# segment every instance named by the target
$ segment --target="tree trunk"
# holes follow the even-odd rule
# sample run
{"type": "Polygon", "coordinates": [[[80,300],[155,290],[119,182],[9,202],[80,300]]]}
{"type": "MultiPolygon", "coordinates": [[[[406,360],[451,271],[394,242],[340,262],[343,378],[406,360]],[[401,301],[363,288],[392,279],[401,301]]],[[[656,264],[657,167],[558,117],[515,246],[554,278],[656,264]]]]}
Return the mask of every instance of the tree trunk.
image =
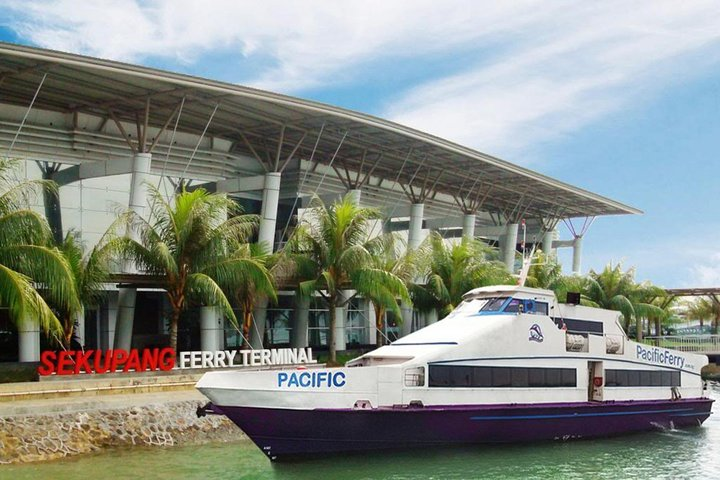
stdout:
{"type": "Polygon", "coordinates": [[[636,317],[636,340],[641,343],[643,336],[643,323],[642,318],[638,317],[636,317]]]}
{"type": "Polygon", "coordinates": [[[243,347],[249,348],[250,344],[250,331],[252,324],[252,317],[253,311],[246,306],[243,311],[243,323],[242,327],[243,337],[243,347]]]}
{"type": "Polygon", "coordinates": [[[336,321],[336,314],[335,310],[336,306],[336,298],[332,296],[328,298],[329,316],[329,324],[328,341],[329,357],[328,361],[333,367],[336,362],[336,337],[335,333],[336,321]]]}
{"type": "Polygon", "coordinates": [[[720,324],[720,312],[718,312],[715,317],[714,319],[713,326],[713,334],[717,334],[718,332],[718,328],[720,324]]]}
{"type": "Polygon", "coordinates": [[[170,328],[170,349],[171,347],[177,356],[177,347],[178,329],[179,319],[181,311],[179,308],[173,308],[171,319],[170,328]]]}
{"type": "Polygon", "coordinates": [[[376,317],[376,344],[378,348],[384,345],[384,336],[383,332],[384,322],[384,309],[374,304],[375,313],[376,317]]]}
{"type": "Polygon", "coordinates": [[[655,334],[656,336],[660,336],[662,335],[661,328],[661,320],[659,317],[655,319],[655,334]]]}

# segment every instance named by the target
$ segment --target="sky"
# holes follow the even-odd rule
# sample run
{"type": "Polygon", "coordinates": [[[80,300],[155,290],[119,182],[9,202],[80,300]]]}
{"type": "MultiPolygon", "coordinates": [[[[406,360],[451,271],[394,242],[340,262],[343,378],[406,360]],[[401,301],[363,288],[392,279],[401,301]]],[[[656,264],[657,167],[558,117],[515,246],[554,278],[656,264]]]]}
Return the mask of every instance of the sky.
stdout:
{"type": "MultiPolygon", "coordinates": [[[[435,134],[641,209],[644,215],[600,217],[592,225],[583,243],[583,270],[600,270],[610,261],[637,268],[637,280],[648,280],[665,287],[720,287],[720,217],[718,209],[720,118],[720,1],[629,1],[579,2],[423,0],[304,1],[172,0],[138,1],[6,0],[0,3],[0,40],[145,65],[270,90],[369,113],[435,134]]],[[[559,256],[568,269],[571,253],[566,249],[559,256]]],[[[561,225],[561,238],[570,239],[570,233],[561,225]]]]}

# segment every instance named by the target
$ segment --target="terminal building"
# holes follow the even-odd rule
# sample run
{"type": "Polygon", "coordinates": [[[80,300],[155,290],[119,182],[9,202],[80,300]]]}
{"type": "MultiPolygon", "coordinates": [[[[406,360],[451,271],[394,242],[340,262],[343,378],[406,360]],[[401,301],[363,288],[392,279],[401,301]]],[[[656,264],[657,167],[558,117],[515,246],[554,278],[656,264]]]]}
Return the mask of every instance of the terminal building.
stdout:
{"type": "MultiPolygon", "coordinates": [[[[59,186],[59,198],[39,199],[37,206],[44,212],[58,239],[71,230],[79,232],[87,248],[95,244],[123,208],[145,214],[149,208],[145,184],[153,184],[171,193],[180,184],[226,193],[237,200],[247,212],[261,215],[257,240],[281,248],[297,218],[314,194],[329,202],[351,191],[356,202],[383,210],[385,230],[404,231],[410,248],[417,247],[430,230],[440,231],[445,238],[478,237],[499,248],[508,269],[515,270],[515,255],[521,241],[519,225],[523,223],[528,244],[538,244],[546,253],[565,247],[573,249],[572,271],[581,272],[582,240],[592,219],[598,216],[641,213],[634,208],[452,142],[377,117],[329,105],[222,82],[133,65],[29,47],[0,43],[0,155],[21,160],[23,177],[53,179],[59,186]],[[560,239],[556,227],[562,222],[569,226],[568,238],[560,239]]],[[[167,344],[169,308],[162,290],[141,274],[116,274],[103,304],[86,310],[78,335],[86,348],[140,348],[167,344]]],[[[283,291],[277,304],[256,312],[252,345],[322,348],[327,338],[327,313],[321,303],[297,301],[292,291],[283,291]]],[[[241,347],[241,336],[211,306],[187,310],[180,324],[178,350],[211,350],[241,347]]],[[[338,321],[338,350],[374,344],[375,320],[367,302],[357,298],[338,321]]],[[[37,360],[43,339],[34,327],[16,333],[5,312],[0,311],[3,360],[37,360]]],[[[389,326],[387,336],[401,335],[434,320],[408,311],[402,328],[389,326]]]]}

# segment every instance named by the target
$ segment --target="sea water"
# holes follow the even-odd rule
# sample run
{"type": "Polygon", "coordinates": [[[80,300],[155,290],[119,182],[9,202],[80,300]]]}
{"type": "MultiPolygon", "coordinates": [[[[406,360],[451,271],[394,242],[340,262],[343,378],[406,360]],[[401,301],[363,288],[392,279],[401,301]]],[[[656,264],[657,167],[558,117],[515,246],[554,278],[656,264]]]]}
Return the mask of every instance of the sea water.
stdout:
{"type": "MultiPolygon", "coordinates": [[[[299,463],[272,463],[249,441],[184,447],[115,449],[96,454],[37,464],[0,466],[0,480],[44,479],[67,480],[107,478],[173,480],[186,479],[298,479],[319,480],[352,479],[388,479],[399,480],[422,479],[685,479],[720,479],[720,407],[717,402],[713,407],[714,414],[701,427],[684,430],[667,430],[607,439],[554,442],[520,445],[431,448],[402,452],[369,453],[335,456],[299,463]]],[[[707,395],[720,401],[720,384],[711,383],[707,395]]]]}

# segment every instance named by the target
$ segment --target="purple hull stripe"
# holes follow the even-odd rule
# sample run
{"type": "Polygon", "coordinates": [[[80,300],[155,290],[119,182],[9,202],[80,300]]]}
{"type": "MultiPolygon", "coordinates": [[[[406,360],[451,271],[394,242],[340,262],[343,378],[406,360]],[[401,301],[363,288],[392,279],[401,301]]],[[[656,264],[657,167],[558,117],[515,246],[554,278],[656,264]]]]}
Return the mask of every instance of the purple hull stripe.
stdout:
{"type": "Polygon", "coordinates": [[[461,406],[405,408],[299,410],[226,406],[217,407],[243,430],[268,457],[277,460],[321,454],[392,448],[408,448],[435,445],[528,442],[546,440],[605,437],[663,428],[697,426],[710,416],[712,400],[701,398],[677,400],[591,403],[461,406]]]}

